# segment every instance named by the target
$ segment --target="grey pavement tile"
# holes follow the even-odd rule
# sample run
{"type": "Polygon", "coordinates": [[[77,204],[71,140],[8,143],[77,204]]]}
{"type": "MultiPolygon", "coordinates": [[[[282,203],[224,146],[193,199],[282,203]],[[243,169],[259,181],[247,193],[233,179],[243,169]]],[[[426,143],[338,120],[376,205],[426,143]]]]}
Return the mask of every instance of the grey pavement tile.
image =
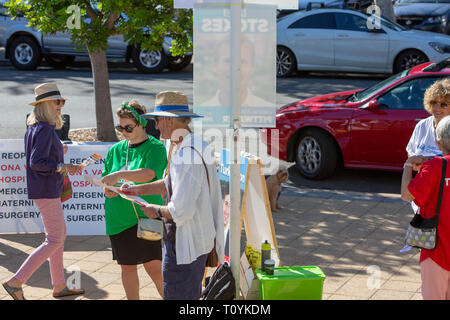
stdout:
{"type": "Polygon", "coordinates": [[[106,261],[101,263],[97,262],[81,260],[72,263],[65,268],[72,268],[74,267],[79,268],[80,271],[86,273],[91,273],[93,272],[102,270],[109,265],[106,261]]]}
{"type": "Polygon", "coordinates": [[[104,263],[108,263],[112,262],[117,263],[113,260],[112,259],[112,253],[109,251],[94,251],[80,260],[88,262],[104,263]]]}
{"type": "Polygon", "coordinates": [[[64,253],[64,257],[65,259],[76,260],[76,261],[80,260],[85,259],[89,256],[94,254],[96,252],[92,251],[65,251],[64,253]]]}
{"type": "Polygon", "coordinates": [[[381,289],[399,291],[403,291],[416,293],[418,289],[422,288],[421,287],[421,283],[415,282],[405,281],[393,280],[389,280],[381,286],[381,289]]]}
{"type": "Polygon", "coordinates": [[[363,297],[355,296],[350,295],[338,294],[333,294],[329,296],[327,300],[367,300],[363,297]]]}
{"type": "Polygon", "coordinates": [[[414,293],[412,297],[411,296],[410,300],[423,300],[422,294],[420,293],[414,293]]]}
{"type": "Polygon", "coordinates": [[[389,290],[379,289],[371,298],[370,296],[370,300],[411,300],[411,299],[414,295],[414,293],[403,291],[393,290],[389,290]]]}
{"type": "Polygon", "coordinates": [[[359,298],[366,299],[368,299],[375,294],[377,290],[375,289],[370,289],[366,286],[363,284],[359,282],[349,282],[353,279],[350,279],[350,280],[338,289],[336,290],[335,294],[341,295],[352,296],[359,298]]]}
{"type": "Polygon", "coordinates": [[[329,276],[327,271],[327,267],[323,268],[321,268],[324,273],[326,276],[326,278],[324,282],[323,291],[324,293],[333,294],[341,287],[353,277],[353,276],[340,277],[336,276],[329,276]]]}

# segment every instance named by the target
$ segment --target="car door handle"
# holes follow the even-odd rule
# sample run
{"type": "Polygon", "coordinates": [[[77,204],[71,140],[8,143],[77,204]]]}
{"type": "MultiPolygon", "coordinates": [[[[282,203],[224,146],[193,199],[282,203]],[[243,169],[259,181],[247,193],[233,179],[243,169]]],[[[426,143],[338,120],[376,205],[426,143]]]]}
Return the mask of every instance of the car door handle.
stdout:
{"type": "Polygon", "coordinates": [[[305,36],[305,34],[303,33],[296,33],[295,36],[305,36]]]}
{"type": "Polygon", "coordinates": [[[341,38],[347,38],[350,36],[346,34],[338,34],[338,37],[341,38]]]}

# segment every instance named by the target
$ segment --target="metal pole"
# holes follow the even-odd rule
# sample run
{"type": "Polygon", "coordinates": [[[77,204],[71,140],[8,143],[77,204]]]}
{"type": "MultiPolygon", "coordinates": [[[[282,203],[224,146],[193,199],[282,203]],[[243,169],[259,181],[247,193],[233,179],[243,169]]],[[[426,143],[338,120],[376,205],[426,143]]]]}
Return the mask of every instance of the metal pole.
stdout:
{"type": "Polygon", "coordinates": [[[230,95],[231,106],[230,129],[230,162],[230,204],[231,208],[230,225],[230,260],[231,268],[236,284],[236,299],[240,300],[240,239],[241,235],[240,224],[241,213],[240,208],[240,158],[239,141],[240,119],[240,109],[241,105],[240,94],[241,92],[240,87],[241,49],[240,41],[241,33],[241,10],[242,0],[232,0],[231,7],[230,62],[230,95]]]}

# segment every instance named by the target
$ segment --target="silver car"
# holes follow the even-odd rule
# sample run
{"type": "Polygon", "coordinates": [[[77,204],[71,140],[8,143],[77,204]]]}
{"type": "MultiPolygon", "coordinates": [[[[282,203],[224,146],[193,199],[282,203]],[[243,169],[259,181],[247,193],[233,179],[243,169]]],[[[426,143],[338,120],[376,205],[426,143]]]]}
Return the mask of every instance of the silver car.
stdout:
{"type": "Polygon", "coordinates": [[[408,30],[399,25],[384,19],[380,18],[379,25],[375,25],[376,19],[356,11],[340,9],[319,9],[308,11],[299,11],[286,16],[277,21],[277,76],[286,76],[296,71],[336,71],[351,72],[396,73],[428,61],[440,61],[450,57],[450,36],[435,33],[416,30],[408,30]]]}
{"type": "MultiPolygon", "coordinates": [[[[12,65],[18,69],[23,70],[33,70],[38,66],[44,57],[48,64],[56,68],[63,68],[70,65],[74,61],[76,56],[88,56],[87,50],[77,51],[68,34],[62,32],[58,32],[50,34],[44,34],[33,28],[27,27],[28,21],[23,17],[18,17],[13,20],[6,13],[7,8],[3,4],[9,0],[0,0],[0,47],[5,47],[5,58],[9,59],[12,65]]],[[[189,65],[192,58],[192,54],[186,54],[182,56],[172,57],[170,50],[172,40],[168,37],[165,38],[163,46],[160,50],[146,51],[140,50],[140,46],[134,46],[124,42],[122,35],[116,35],[109,38],[106,52],[107,58],[119,58],[124,59],[127,63],[131,61],[138,70],[143,73],[156,73],[160,72],[166,68],[173,70],[180,70],[189,65]]]]}

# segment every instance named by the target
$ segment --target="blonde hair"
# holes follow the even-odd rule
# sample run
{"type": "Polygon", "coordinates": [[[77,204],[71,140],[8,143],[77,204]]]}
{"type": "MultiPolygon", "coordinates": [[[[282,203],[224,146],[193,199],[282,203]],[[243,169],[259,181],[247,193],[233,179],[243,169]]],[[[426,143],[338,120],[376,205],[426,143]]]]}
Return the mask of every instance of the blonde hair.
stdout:
{"type": "Polygon", "coordinates": [[[56,120],[53,114],[53,108],[48,101],[44,101],[35,105],[34,109],[27,119],[27,125],[30,126],[40,122],[45,122],[55,126],[55,129],[61,129],[64,123],[64,121],[61,115],[56,116],[56,120]]]}
{"type": "Polygon", "coordinates": [[[437,100],[441,100],[450,101],[450,78],[444,78],[446,79],[435,81],[430,87],[426,89],[424,96],[424,104],[425,110],[432,114],[433,105],[437,100]]]}

